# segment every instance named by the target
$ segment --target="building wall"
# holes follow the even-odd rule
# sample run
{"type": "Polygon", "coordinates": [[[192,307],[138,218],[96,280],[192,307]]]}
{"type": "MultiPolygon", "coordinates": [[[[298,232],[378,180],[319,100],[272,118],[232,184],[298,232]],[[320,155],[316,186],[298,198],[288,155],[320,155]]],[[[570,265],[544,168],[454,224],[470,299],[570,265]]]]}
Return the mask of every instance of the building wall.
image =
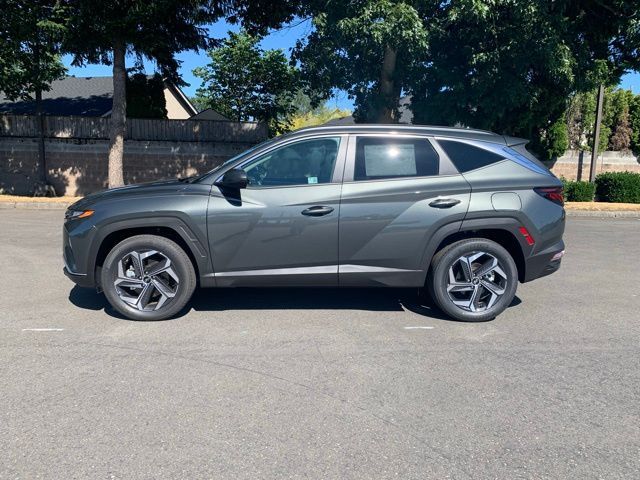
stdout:
{"type": "MultiPolygon", "coordinates": [[[[570,150],[554,161],[546,162],[547,167],[557,176],[566,178],[568,180],[589,180],[591,156],[590,152],[586,152],[570,150]]],[[[622,171],[640,172],[640,159],[630,153],[626,154],[622,152],[606,151],[601,153],[598,157],[596,165],[596,175],[603,172],[622,171]]]]}
{"type": "MultiPolygon", "coordinates": [[[[223,122],[188,120],[168,120],[132,119],[127,122],[124,158],[124,175],[126,183],[136,183],[187,176],[206,172],[231,157],[264,140],[267,135],[266,125],[247,122],[223,122]]],[[[58,195],[85,195],[107,187],[107,173],[110,118],[72,117],[44,117],[44,141],[48,181],[53,185],[58,195]]],[[[0,115],[0,193],[30,195],[36,191],[40,178],[38,159],[38,123],[34,116],[0,115]]]]}
{"type": "MultiPolygon", "coordinates": [[[[188,176],[206,172],[231,157],[249,148],[252,143],[203,143],[189,142],[125,141],[124,168],[125,184],[137,183],[188,176]]],[[[81,196],[103,189],[107,187],[108,142],[103,140],[84,140],[46,139],[45,144],[47,169],[49,182],[53,185],[58,195],[81,196]]],[[[38,147],[37,139],[14,138],[0,138],[0,193],[31,195],[39,176],[37,157],[38,147]]]]}
{"type": "Polygon", "coordinates": [[[165,103],[166,101],[167,118],[171,120],[178,120],[187,119],[191,117],[192,113],[182,106],[182,105],[178,100],[175,95],[170,89],[165,87],[164,91],[165,103]]]}

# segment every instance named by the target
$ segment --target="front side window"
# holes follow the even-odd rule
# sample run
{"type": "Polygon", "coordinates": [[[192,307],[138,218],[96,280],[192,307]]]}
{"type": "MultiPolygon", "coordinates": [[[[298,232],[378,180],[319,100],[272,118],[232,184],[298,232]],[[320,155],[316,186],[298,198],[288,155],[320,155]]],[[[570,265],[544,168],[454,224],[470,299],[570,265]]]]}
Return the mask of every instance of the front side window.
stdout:
{"type": "Polygon", "coordinates": [[[427,139],[366,137],[358,137],[356,143],[356,154],[354,176],[355,181],[410,177],[417,177],[437,175],[439,170],[439,157],[427,139]]]}
{"type": "Polygon", "coordinates": [[[247,172],[248,186],[253,187],[274,187],[330,183],[332,176],[340,142],[340,137],[330,137],[299,141],[276,149],[254,160],[243,168],[247,172]]]}

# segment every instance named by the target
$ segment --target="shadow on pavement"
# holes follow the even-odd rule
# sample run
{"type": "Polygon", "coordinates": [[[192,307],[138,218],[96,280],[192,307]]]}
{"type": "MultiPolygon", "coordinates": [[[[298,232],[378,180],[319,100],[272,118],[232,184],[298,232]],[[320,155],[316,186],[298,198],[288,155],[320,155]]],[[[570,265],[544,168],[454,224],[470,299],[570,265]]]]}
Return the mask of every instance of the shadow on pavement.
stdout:
{"type": "MultiPolygon", "coordinates": [[[[446,316],[435,307],[427,296],[419,294],[418,289],[342,288],[228,288],[226,289],[197,289],[186,309],[177,316],[180,317],[186,314],[192,309],[196,311],[259,310],[287,310],[291,309],[308,310],[334,309],[338,310],[399,311],[407,310],[420,315],[441,320],[455,321],[446,316]]],[[[93,290],[76,286],[70,291],[69,299],[75,306],[89,310],[104,310],[107,314],[117,318],[125,318],[110,306],[104,295],[93,290]]],[[[521,303],[520,299],[516,296],[510,306],[512,307],[521,303]]]]}

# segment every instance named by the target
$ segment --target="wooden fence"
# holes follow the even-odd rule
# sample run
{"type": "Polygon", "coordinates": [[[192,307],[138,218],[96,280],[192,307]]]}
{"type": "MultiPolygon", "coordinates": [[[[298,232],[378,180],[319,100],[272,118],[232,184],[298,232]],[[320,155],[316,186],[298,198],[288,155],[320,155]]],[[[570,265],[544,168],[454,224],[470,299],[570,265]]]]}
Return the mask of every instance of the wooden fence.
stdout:
{"type": "MultiPolygon", "coordinates": [[[[145,141],[224,142],[258,143],[267,137],[266,125],[252,122],[213,121],[209,120],[175,120],[153,119],[127,119],[127,128],[126,139],[145,141]]],[[[110,118],[100,117],[59,116],[44,116],[44,134],[45,138],[94,139],[108,139],[110,118]]],[[[0,137],[38,137],[38,117],[31,115],[0,115],[0,137]]]]}

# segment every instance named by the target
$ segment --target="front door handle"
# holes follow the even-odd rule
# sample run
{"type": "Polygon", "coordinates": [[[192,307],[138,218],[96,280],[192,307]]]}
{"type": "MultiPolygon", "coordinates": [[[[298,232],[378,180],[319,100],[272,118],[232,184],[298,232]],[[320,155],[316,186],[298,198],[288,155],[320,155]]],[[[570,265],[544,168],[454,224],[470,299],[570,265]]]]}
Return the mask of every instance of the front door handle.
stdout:
{"type": "Polygon", "coordinates": [[[454,198],[438,198],[429,203],[430,206],[436,208],[450,208],[460,203],[462,201],[461,200],[454,198]]]}
{"type": "Polygon", "coordinates": [[[323,216],[328,214],[334,211],[334,208],[327,206],[314,206],[306,209],[301,212],[303,215],[310,216],[323,216]]]}

